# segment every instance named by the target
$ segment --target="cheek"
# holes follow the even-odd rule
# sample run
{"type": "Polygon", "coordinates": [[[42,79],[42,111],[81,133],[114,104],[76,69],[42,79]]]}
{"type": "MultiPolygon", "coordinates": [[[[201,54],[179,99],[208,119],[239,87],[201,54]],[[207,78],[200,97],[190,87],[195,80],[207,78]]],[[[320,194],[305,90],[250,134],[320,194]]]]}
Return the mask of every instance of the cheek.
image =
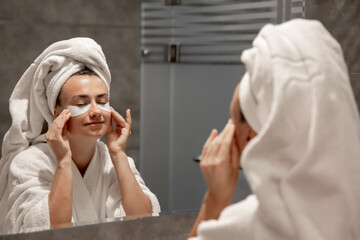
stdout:
{"type": "Polygon", "coordinates": [[[74,130],[79,129],[79,125],[81,125],[81,122],[82,120],[80,116],[76,117],[72,117],[68,120],[67,125],[68,123],[68,129],[70,132],[74,132],[74,130]]]}
{"type": "Polygon", "coordinates": [[[105,112],[107,113],[103,114],[104,119],[106,124],[106,126],[108,126],[110,121],[111,121],[111,113],[105,112]]]}
{"type": "Polygon", "coordinates": [[[238,127],[237,126],[235,136],[237,145],[239,150],[242,151],[242,149],[243,149],[246,137],[242,130],[238,127]]]}

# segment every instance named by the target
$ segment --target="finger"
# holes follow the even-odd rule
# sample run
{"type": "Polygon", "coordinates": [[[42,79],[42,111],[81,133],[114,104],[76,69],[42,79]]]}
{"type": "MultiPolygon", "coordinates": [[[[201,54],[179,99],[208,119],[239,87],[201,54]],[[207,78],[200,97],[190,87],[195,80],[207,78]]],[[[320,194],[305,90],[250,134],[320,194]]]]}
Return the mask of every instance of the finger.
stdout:
{"type": "Polygon", "coordinates": [[[111,108],[111,117],[112,117],[114,122],[117,127],[119,126],[123,128],[126,127],[126,122],[122,116],[111,107],[110,110],[111,108]]]}
{"type": "Polygon", "coordinates": [[[234,124],[230,123],[228,123],[222,133],[223,133],[221,140],[222,144],[220,149],[219,154],[223,156],[229,156],[231,147],[231,144],[234,136],[235,128],[234,124]]]}
{"type": "Polygon", "coordinates": [[[213,129],[210,134],[205,143],[203,147],[202,154],[200,155],[205,156],[208,148],[210,144],[217,135],[217,133],[218,133],[216,129],[213,129]]]}
{"type": "Polygon", "coordinates": [[[218,134],[210,144],[208,148],[206,156],[207,156],[207,160],[210,164],[211,161],[213,163],[218,162],[219,158],[218,159],[218,154],[219,150],[221,147],[222,142],[220,134],[219,136],[218,134]]]}
{"type": "Polygon", "coordinates": [[[232,124],[232,120],[230,118],[227,123],[227,125],[226,123],[223,129],[220,133],[219,136],[220,134],[222,138],[224,134],[224,133],[227,128],[228,125],[231,124],[232,124]]]}
{"type": "Polygon", "coordinates": [[[131,117],[130,109],[127,109],[126,114],[126,120],[127,124],[126,125],[126,129],[128,133],[129,136],[131,133],[131,126],[132,122],[131,117]]]}
{"type": "Polygon", "coordinates": [[[126,114],[126,122],[131,125],[132,123],[131,114],[130,109],[127,109],[126,114]]]}
{"type": "Polygon", "coordinates": [[[64,109],[59,115],[57,118],[56,117],[50,127],[61,130],[63,129],[67,121],[70,119],[71,115],[70,111],[68,109],[64,109]]]}
{"type": "Polygon", "coordinates": [[[60,117],[60,119],[66,122],[70,119],[71,115],[71,113],[69,109],[64,109],[60,114],[58,117],[60,117]]]}
{"type": "Polygon", "coordinates": [[[107,131],[106,134],[110,134],[113,130],[113,120],[111,116],[110,117],[110,118],[107,131]]]}
{"type": "Polygon", "coordinates": [[[68,123],[66,122],[62,130],[62,134],[63,138],[65,138],[66,140],[67,136],[67,131],[68,123]]]}
{"type": "Polygon", "coordinates": [[[66,122],[70,119],[71,115],[70,111],[67,109],[65,109],[57,116],[51,124],[45,136],[46,139],[49,140],[57,139],[60,135],[63,135],[64,128],[68,127],[67,126],[66,122]]]}

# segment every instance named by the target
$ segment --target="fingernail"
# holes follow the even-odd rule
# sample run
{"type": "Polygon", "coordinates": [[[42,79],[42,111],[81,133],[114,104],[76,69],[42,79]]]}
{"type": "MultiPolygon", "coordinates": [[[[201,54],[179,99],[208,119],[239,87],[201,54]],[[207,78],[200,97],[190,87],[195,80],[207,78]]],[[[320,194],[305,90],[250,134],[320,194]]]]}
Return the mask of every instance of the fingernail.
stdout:
{"type": "Polygon", "coordinates": [[[232,119],[231,118],[229,119],[227,124],[232,124],[232,119]]]}

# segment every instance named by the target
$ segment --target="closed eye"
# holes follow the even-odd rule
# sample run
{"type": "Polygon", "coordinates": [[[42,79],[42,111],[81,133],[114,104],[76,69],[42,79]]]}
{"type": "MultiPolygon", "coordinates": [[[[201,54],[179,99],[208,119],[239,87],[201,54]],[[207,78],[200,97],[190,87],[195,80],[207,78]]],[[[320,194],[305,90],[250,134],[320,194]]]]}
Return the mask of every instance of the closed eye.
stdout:
{"type": "Polygon", "coordinates": [[[88,105],[88,103],[80,103],[76,104],[76,106],[81,107],[88,105]]]}

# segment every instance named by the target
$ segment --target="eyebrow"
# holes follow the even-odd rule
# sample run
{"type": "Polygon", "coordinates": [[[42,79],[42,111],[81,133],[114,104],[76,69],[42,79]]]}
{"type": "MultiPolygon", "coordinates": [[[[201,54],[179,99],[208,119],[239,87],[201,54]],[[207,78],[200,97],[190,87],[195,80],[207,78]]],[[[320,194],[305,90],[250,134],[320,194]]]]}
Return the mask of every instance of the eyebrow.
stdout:
{"type": "MultiPolygon", "coordinates": [[[[76,95],[70,98],[72,99],[79,98],[84,99],[88,99],[89,97],[88,95],[84,95],[80,94],[81,95],[76,95]]],[[[100,94],[95,97],[97,98],[108,97],[108,94],[106,93],[102,94],[100,94]]]]}

